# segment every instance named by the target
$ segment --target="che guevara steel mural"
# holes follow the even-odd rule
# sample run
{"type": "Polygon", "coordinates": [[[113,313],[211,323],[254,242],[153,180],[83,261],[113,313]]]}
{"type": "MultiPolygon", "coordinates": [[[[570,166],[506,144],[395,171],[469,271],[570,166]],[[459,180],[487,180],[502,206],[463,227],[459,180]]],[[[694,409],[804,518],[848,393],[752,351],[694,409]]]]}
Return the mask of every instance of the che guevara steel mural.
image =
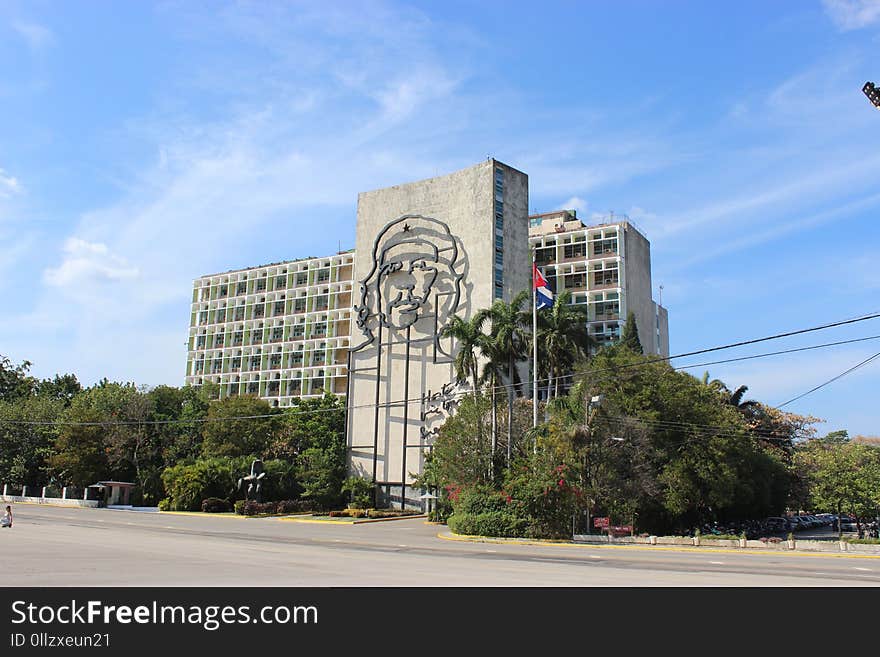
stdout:
{"type": "MultiPolygon", "coordinates": [[[[360,300],[354,307],[356,328],[353,332],[349,366],[349,381],[359,373],[370,372],[375,378],[373,425],[372,429],[373,481],[405,487],[406,477],[406,448],[418,446],[408,442],[411,360],[419,365],[450,364],[452,355],[441,338],[442,329],[460,309],[463,283],[467,267],[467,259],[458,239],[452,235],[446,224],[434,218],[421,215],[405,215],[388,223],[377,236],[373,245],[370,272],[360,281],[360,300]],[[402,469],[400,481],[377,481],[377,471],[380,407],[389,408],[389,402],[403,402],[402,407],[402,469]],[[383,359],[403,360],[403,387],[397,400],[382,399],[379,373],[383,372],[383,359]],[[361,368],[350,361],[361,353],[376,363],[361,368]]],[[[423,442],[435,435],[438,427],[456,404],[458,385],[452,381],[439,384],[437,391],[423,390],[420,395],[419,435],[423,442]]]]}

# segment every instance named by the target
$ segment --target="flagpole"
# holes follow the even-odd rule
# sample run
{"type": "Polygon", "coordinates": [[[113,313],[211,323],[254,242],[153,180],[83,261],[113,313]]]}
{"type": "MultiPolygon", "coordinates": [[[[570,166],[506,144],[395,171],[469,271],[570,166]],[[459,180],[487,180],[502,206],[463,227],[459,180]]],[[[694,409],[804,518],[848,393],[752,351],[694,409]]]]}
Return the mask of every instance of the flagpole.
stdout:
{"type": "Polygon", "coordinates": [[[537,364],[537,293],[535,272],[536,270],[536,249],[532,248],[532,255],[533,272],[532,299],[533,321],[533,360],[532,364],[533,376],[533,386],[532,390],[533,402],[533,427],[537,427],[538,403],[538,392],[537,385],[538,381],[537,364]]]}

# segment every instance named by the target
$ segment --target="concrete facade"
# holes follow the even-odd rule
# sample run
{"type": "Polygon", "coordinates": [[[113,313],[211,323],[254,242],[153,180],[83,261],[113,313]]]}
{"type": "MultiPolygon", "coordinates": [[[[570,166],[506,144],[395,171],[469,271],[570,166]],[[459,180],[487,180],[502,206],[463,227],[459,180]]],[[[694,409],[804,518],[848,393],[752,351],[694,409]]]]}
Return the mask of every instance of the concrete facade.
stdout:
{"type": "Polygon", "coordinates": [[[407,505],[418,505],[417,493],[408,487],[413,475],[422,471],[424,452],[446,415],[453,410],[459,395],[453,364],[454,344],[438,334],[455,314],[465,319],[499,299],[508,300],[530,286],[527,230],[528,176],[492,159],[449,175],[359,194],[355,268],[359,290],[352,327],[349,373],[347,435],[352,472],[374,480],[390,501],[402,504],[401,491],[407,505]]]}
{"type": "Polygon", "coordinates": [[[668,327],[668,312],[652,300],[650,242],[626,217],[609,217],[603,221],[588,225],[581,222],[573,211],[562,211],[530,216],[529,244],[535,250],[537,263],[557,293],[570,290],[572,304],[586,306],[588,311],[588,330],[598,346],[610,344],[619,338],[629,312],[634,313],[644,353],[669,356],[668,327]]]}
{"type": "Polygon", "coordinates": [[[288,261],[199,277],[194,281],[189,336],[186,381],[188,385],[217,384],[217,396],[255,395],[275,406],[287,407],[297,398],[321,396],[325,392],[344,394],[347,380],[346,362],[350,325],[354,253],[344,252],[331,256],[288,261]]]}
{"type": "MultiPolygon", "coordinates": [[[[275,406],[288,406],[298,398],[331,393],[347,396],[346,434],[350,471],[376,482],[384,501],[419,507],[418,492],[411,489],[413,475],[423,472],[424,452],[467,388],[455,379],[453,360],[456,345],[438,334],[455,314],[466,320],[498,299],[509,301],[520,291],[531,289],[531,249],[557,293],[570,289],[573,303],[588,308],[588,330],[599,346],[618,340],[628,312],[634,312],[645,354],[669,355],[667,311],[652,300],[650,243],[628,218],[618,216],[587,226],[568,210],[528,217],[528,176],[492,158],[473,166],[447,175],[358,194],[355,249],[331,256],[287,261],[199,277],[193,287],[186,384],[216,384],[219,397],[243,394],[258,396],[275,406]]],[[[519,378],[530,383],[528,364],[523,363],[519,378]]]]}

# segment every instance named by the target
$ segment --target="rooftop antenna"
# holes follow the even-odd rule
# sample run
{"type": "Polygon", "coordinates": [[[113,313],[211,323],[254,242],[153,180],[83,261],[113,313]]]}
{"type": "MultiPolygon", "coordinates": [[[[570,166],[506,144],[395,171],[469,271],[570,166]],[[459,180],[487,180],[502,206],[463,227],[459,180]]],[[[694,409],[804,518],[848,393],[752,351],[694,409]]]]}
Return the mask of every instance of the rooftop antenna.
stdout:
{"type": "Polygon", "coordinates": [[[662,306],[662,293],[664,288],[663,284],[659,285],[659,301],[658,305],[661,306],[662,306]]]}

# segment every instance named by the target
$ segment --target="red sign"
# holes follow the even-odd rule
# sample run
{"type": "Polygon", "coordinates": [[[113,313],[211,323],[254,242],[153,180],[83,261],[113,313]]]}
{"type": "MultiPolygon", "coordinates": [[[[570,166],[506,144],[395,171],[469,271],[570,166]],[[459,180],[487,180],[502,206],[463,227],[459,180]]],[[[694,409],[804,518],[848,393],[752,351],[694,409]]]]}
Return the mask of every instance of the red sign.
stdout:
{"type": "Polygon", "coordinates": [[[631,525],[625,525],[621,526],[612,526],[608,528],[610,533],[622,535],[631,534],[633,529],[631,525]]]}
{"type": "Polygon", "coordinates": [[[609,525],[609,517],[595,517],[593,520],[594,528],[607,528],[609,525]]]}

